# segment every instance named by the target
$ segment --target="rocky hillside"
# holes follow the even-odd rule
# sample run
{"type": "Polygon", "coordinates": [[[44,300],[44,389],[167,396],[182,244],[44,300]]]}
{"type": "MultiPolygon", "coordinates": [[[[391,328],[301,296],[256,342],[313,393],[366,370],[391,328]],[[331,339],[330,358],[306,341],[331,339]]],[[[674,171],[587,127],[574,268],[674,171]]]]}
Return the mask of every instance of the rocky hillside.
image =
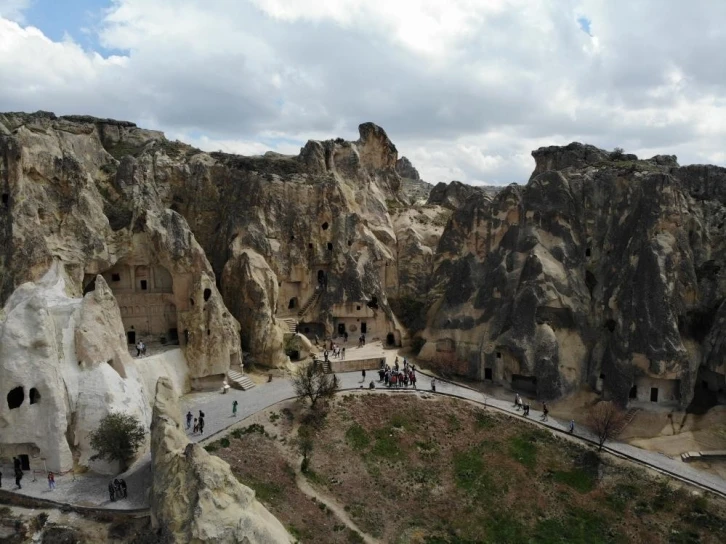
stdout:
{"type": "Polygon", "coordinates": [[[633,400],[687,404],[697,395],[724,393],[726,318],[726,169],[710,166],[679,167],[674,156],[657,156],[648,160],[574,143],[564,147],[548,147],[533,151],[536,167],[526,186],[511,185],[492,197],[476,193],[456,208],[437,246],[432,286],[438,295],[430,311],[422,356],[438,362],[449,370],[480,379],[493,379],[532,389],[543,399],[557,398],[586,383],[623,403],[633,400]]]}

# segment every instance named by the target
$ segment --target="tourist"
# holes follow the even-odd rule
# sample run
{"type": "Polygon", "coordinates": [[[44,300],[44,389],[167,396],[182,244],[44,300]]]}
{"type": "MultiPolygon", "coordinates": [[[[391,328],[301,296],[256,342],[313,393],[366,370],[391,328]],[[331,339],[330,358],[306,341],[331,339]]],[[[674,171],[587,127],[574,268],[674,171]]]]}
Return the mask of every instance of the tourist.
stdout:
{"type": "Polygon", "coordinates": [[[0,466],[0,490],[2,487],[2,469],[0,466]]]}
{"type": "Polygon", "coordinates": [[[190,410],[187,414],[186,417],[187,427],[187,431],[190,427],[192,422],[193,416],[190,410]]]}
{"type": "Polygon", "coordinates": [[[55,488],[55,480],[54,473],[52,472],[48,472],[48,476],[47,476],[49,488],[49,490],[54,490],[55,488]]]}
{"type": "Polygon", "coordinates": [[[362,378],[361,382],[364,382],[366,378],[366,371],[364,368],[362,371],[362,378]]]}
{"type": "Polygon", "coordinates": [[[378,372],[379,378],[379,382],[380,382],[384,381],[385,373],[385,371],[382,367],[378,372]]]}
{"type": "Polygon", "coordinates": [[[436,381],[434,377],[431,381],[431,390],[434,392],[436,392],[436,381]]]}
{"type": "Polygon", "coordinates": [[[324,360],[325,362],[329,362],[329,355],[327,350],[324,350],[323,356],[324,354],[324,360]]]}
{"type": "Polygon", "coordinates": [[[345,360],[345,347],[342,347],[341,352],[341,356],[342,360],[345,360]]]}
{"type": "Polygon", "coordinates": [[[395,387],[397,384],[397,375],[394,373],[393,372],[390,376],[389,381],[389,386],[391,387],[395,387]]]}
{"type": "Polygon", "coordinates": [[[142,340],[141,345],[141,355],[145,357],[146,355],[147,347],[146,345],[142,340]]]}
{"type": "Polygon", "coordinates": [[[514,406],[516,410],[519,410],[521,408],[522,404],[521,398],[519,394],[517,393],[516,392],[514,406]]]}
{"type": "Polygon", "coordinates": [[[126,498],[127,496],[127,485],[124,479],[119,479],[120,488],[122,493],[123,498],[126,498]]]}
{"type": "Polygon", "coordinates": [[[273,379],[272,373],[268,373],[268,378],[267,383],[270,383],[273,379]]]}
{"type": "Polygon", "coordinates": [[[194,417],[193,434],[194,434],[198,433],[199,429],[198,419],[194,417]]]}
{"type": "MultiPolygon", "coordinates": [[[[344,336],[344,342],[347,343],[348,339],[348,334],[346,331],[343,336],[344,336]]],[[[343,347],[343,351],[344,353],[344,349],[343,347]]]]}
{"type": "Polygon", "coordinates": [[[120,483],[118,479],[114,479],[113,484],[116,498],[119,499],[123,498],[122,490],[121,487],[120,483]]]}
{"type": "Polygon", "coordinates": [[[205,416],[204,412],[201,410],[199,410],[199,417],[198,415],[199,419],[201,419],[205,417],[205,416]]]}
{"type": "Polygon", "coordinates": [[[394,369],[397,373],[399,369],[399,367],[398,360],[396,360],[394,364],[394,369]]]}
{"type": "Polygon", "coordinates": [[[114,483],[109,481],[108,488],[110,496],[110,500],[113,502],[115,502],[115,490],[114,483]]]}
{"type": "Polygon", "coordinates": [[[137,352],[136,357],[140,357],[142,350],[143,345],[141,341],[142,340],[139,340],[136,345],[137,352]]]}
{"type": "Polygon", "coordinates": [[[201,417],[199,419],[199,430],[200,434],[203,434],[204,426],[204,419],[205,418],[201,417]]]}
{"type": "Polygon", "coordinates": [[[574,431],[575,423],[573,419],[571,419],[569,425],[569,432],[570,434],[574,434],[574,431]]]}
{"type": "Polygon", "coordinates": [[[403,378],[404,386],[407,387],[408,387],[409,381],[409,377],[407,373],[405,373],[403,374],[403,378]]]}
{"type": "Polygon", "coordinates": [[[238,401],[236,400],[235,399],[232,405],[232,416],[235,417],[236,417],[237,413],[238,401]]]}
{"type": "Polygon", "coordinates": [[[547,421],[548,419],[548,413],[549,411],[547,406],[545,402],[543,402],[542,409],[543,409],[543,413],[541,417],[542,422],[543,421],[547,421]]]}
{"type": "Polygon", "coordinates": [[[414,372],[411,372],[410,375],[410,380],[412,385],[414,389],[417,389],[416,384],[416,376],[414,372]]]}
{"type": "Polygon", "coordinates": [[[15,478],[17,489],[22,489],[21,483],[20,483],[23,476],[23,472],[20,468],[16,468],[15,471],[15,478]]]}
{"type": "Polygon", "coordinates": [[[523,406],[523,416],[527,417],[529,415],[530,409],[530,405],[527,403],[526,402],[523,406]]]}

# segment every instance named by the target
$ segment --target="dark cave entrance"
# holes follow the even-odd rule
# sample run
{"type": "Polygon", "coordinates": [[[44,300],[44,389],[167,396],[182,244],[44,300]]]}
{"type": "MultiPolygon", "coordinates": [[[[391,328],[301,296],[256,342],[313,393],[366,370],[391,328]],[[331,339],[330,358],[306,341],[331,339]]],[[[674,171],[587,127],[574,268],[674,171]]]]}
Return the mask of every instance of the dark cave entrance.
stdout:
{"type": "Polygon", "coordinates": [[[386,342],[388,346],[394,346],[396,342],[395,341],[395,335],[392,333],[388,333],[386,337],[386,342]]]}
{"type": "Polygon", "coordinates": [[[127,334],[127,343],[130,345],[134,345],[136,342],[136,332],[134,331],[128,331],[127,334]]]}
{"type": "Polygon", "coordinates": [[[513,374],[512,376],[511,383],[512,387],[521,391],[533,394],[537,394],[537,381],[536,377],[530,376],[521,375],[513,374]]]}

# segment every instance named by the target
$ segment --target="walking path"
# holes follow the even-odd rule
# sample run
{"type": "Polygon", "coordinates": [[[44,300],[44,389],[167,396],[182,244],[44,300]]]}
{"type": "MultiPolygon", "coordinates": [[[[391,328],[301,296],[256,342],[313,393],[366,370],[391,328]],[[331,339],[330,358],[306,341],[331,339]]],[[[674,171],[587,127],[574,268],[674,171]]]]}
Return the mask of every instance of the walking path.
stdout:
{"type": "MultiPolygon", "coordinates": [[[[147,453],[123,476],[127,480],[129,497],[120,501],[110,502],[106,488],[111,477],[95,475],[77,475],[74,480],[70,474],[56,477],[57,488],[49,492],[44,475],[38,474],[38,482],[32,482],[32,475],[26,473],[20,493],[63,503],[114,509],[135,509],[148,507],[147,489],[151,483],[150,457],[147,453]]],[[[190,441],[197,442],[207,439],[240,421],[281,401],[295,397],[290,379],[277,379],[245,392],[232,389],[224,395],[217,392],[189,394],[181,399],[182,416],[190,409],[196,417],[201,409],[205,414],[205,425],[204,434],[192,434],[188,430],[190,441]],[[237,417],[232,416],[232,403],[235,399],[239,401],[237,417]]],[[[674,460],[664,455],[644,450],[619,442],[608,442],[605,448],[609,452],[626,457],[685,481],[726,496],[726,481],[717,476],[693,468],[678,460],[674,460]]],[[[467,387],[437,379],[436,394],[443,394],[476,402],[521,417],[521,412],[514,409],[513,402],[488,397],[480,392],[467,387]]],[[[342,390],[359,390],[363,385],[366,391],[371,380],[376,380],[376,389],[371,392],[390,391],[377,382],[378,374],[369,371],[365,384],[361,383],[361,374],[357,372],[337,374],[342,390]]],[[[567,423],[551,418],[545,422],[541,421],[542,413],[531,409],[528,420],[556,431],[567,433],[567,423]]],[[[594,435],[585,429],[575,428],[575,437],[591,442],[595,441],[594,435]]],[[[14,482],[9,476],[13,473],[10,466],[2,468],[5,476],[3,489],[12,489],[14,482]]],[[[419,374],[419,392],[429,393],[430,379],[419,374]]],[[[413,393],[413,388],[395,390],[413,393]]]]}

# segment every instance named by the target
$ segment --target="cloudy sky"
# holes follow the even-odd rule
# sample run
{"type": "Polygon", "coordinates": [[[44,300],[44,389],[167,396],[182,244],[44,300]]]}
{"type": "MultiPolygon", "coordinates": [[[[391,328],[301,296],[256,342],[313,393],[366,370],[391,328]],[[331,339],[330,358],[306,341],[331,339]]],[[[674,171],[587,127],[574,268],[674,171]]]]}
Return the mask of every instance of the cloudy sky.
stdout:
{"type": "Polygon", "coordinates": [[[640,155],[677,154],[681,163],[726,163],[726,0],[373,0],[0,0],[0,111],[53,111],[58,114],[78,113],[129,120],[206,149],[253,154],[270,149],[295,154],[307,139],[357,138],[357,124],[370,120],[384,127],[402,155],[408,156],[428,182],[459,180],[471,183],[525,182],[534,166],[529,151],[540,146],[582,141],[610,149],[618,146],[640,155]]]}

